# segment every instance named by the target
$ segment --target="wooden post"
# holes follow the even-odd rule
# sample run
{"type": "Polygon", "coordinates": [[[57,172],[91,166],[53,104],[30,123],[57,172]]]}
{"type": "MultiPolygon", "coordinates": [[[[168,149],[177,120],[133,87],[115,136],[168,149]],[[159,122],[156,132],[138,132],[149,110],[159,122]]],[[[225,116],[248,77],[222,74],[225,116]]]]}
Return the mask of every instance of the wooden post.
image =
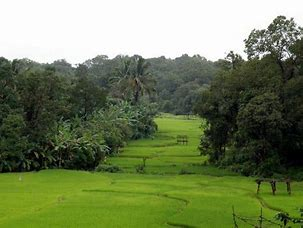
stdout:
{"type": "Polygon", "coordinates": [[[146,165],[146,161],[147,157],[143,157],[143,167],[147,166],[146,165]]]}
{"type": "Polygon", "coordinates": [[[260,186],[262,182],[260,179],[258,179],[256,180],[257,186],[257,194],[259,194],[260,188],[260,186]]]}
{"type": "Polygon", "coordinates": [[[259,216],[260,220],[259,221],[259,227],[262,228],[263,219],[263,215],[262,208],[261,206],[260,218],[259,216]]]}
{"type": "Polygon", "coordinates": [[[275,195],[277,188],[276,184],[278,183],[276,182],[282,182],[286,183],[286,186],[287,192],[290,196],[291,194],[291,180],[288,178],[283,180],[267,179],[259,178],[261,179],[256,179],[255,181],[257,185],[257,189],[256,193],[258,194],[260,193],[260,189],[262,182],[268,182],[271,186],[273,196],[274,195],[275,195]]]}
{"type": "Polygon", "coordinates": [[[271,180],[270,182],[272,189],[272,194],[275,195],[276,189],[276,181],[275,180],[271,180]]]}

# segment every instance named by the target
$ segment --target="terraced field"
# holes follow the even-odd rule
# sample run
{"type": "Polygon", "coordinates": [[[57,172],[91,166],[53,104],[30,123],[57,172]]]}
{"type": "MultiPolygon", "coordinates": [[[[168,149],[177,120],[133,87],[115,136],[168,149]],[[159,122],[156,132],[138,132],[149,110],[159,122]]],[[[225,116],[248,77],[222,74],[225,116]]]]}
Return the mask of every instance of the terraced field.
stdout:
{"type": "MultiPolygon", "coordinates": [[[[143,158],[146,157],[146,164],[145,173],[150,174],[161,174],[165,175],[172,174],[200,174],[227,175],[226,171],[215,169],[210,166],[204,165],[207,161],[207,157],[201,156],[198,150],[199,141],[202,130],[200,128],[201,120],[195,119],[188,120],[184,117],[177,118],[173,116],[172,117],[158,118],[156,121],[159,126],[159,130],[153,139],[144,139],[130,142],[119,156],[110,158],[108,162],[122,167],[124,171],[132,173],[136,172],[135,167],[140,164],[143,164],[143,158]],[[187,135],[189,139],[188,144],[178,144],[176,140],[177,135],[187,135]]],[[[235,175],[234,173],[228,173],[230,175],[235,175]]]]}
{"type": "MultiPolygon", "coordinates": [[[[159,126],[159,131],[153,139],[147,139],[130,142],[119,156],[107,159],[107,163],[117,165],[124,170],[120,173],[95,173],[80,171],[56,170],[48,170],[21,174],[22,180],[19,173],[0,174],[0,227],[233,227],[232,209],[233,205],[238,213],[247,216],[257,216],[262,206],[265,217],[272,218],[280,209],[298,216],[298,208],[303,207],[303,188],[302,183],[292,183],[293,195],[288,196],[284,185],[278,183],[276,196],[270,195],[270,185],[263,185],[259,196],[255,195],[256,185],[253,178],[242,177],[206,164],[207,158],[200,155],[197,149],[201,132],[199,119],[190,120],[173,117],[166,117],[156,119],[159,126]],[[178,145],[175,137],[180,134],[188,135],[189,139],[188,145],[178,145]],[[143,157],[147,158],[144,173],[137,173],[136,167],[143,163],[143,157]]],[[[247,227],[247,224],[239,223],[239,227],[247,227]]]]}

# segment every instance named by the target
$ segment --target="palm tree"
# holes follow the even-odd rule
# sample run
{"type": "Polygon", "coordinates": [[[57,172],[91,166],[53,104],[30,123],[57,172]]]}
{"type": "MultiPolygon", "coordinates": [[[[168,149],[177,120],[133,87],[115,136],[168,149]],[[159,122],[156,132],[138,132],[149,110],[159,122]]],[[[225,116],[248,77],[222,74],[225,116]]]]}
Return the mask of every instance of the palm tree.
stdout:
{"type": "Polygon", "coordinates": [[[134,104],[138,104],[140,96],[142,96],[146,93],[149,95],[155,91],[155,81],[148,69],[150,65],[145,59],[140,56],[135,56],[132,58],[124,59],[122,67],[118,71],[118,84],[123,85],[122,90],[123,93],[130,90],[132,94],[132,100],[134,104]]]}

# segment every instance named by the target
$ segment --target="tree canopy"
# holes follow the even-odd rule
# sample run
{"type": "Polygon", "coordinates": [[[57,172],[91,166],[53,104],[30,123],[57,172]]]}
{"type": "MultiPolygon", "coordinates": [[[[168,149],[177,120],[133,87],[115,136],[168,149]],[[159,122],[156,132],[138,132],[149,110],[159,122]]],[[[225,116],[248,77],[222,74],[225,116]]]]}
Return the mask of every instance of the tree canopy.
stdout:
{"type": "Polygon", "coordinates": [[[228,55],[225,62],[221,62],[219,73],[211,84],[210,88],[203,92],[199,102],[196,106],[196,111],[199,115],[207,120],[207,129],[201,139],[200,150],[210,156],[211,161],[219,165],[230,167],[234,170],[247,174],[256,174],[271,175],[276,172],[285,172],[285,168],[303,164],[302,147],[303,128],[302,127],[303,111],[302,107],[303,101],[302,93],[299,89],[302,85],[303,80],[302,67],[302,45],[303,31],[294,21],[283,16],[279,16],[265,29],[252,31],[245,43],[248,61],[244,61],[237,54],[238,61],[233,60],[235,55],[228,55]],[[227,67],[229,62],[231,67],[227,67]]]}

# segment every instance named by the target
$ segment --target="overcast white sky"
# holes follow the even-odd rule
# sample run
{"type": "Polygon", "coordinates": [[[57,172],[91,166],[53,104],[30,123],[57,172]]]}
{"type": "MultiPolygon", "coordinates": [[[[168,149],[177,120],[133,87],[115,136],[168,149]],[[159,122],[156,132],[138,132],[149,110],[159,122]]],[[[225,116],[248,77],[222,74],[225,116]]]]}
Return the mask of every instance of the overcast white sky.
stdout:
{"type": "Polygon", "coordinates": [[[190,55],[199,54],[213,60],[224,57],[230,49],[241,53],[244,47],[243,42],[253,28],[265,28],[276,16],[281,15],[294,18],[299,25],[303,26],[303,0],[183,0],[0,0],[0,20],[1,24],[0,43],[0,55],[10,59],[27,57],[40,62],[51,62],[55,60],[64,58],[71,63],[80,63],[99,54],[105,54],[111,57],[121,54],[139,54],[145,57],[155,57],[163,55],[173,58],[185,53],[190,55]]]}

